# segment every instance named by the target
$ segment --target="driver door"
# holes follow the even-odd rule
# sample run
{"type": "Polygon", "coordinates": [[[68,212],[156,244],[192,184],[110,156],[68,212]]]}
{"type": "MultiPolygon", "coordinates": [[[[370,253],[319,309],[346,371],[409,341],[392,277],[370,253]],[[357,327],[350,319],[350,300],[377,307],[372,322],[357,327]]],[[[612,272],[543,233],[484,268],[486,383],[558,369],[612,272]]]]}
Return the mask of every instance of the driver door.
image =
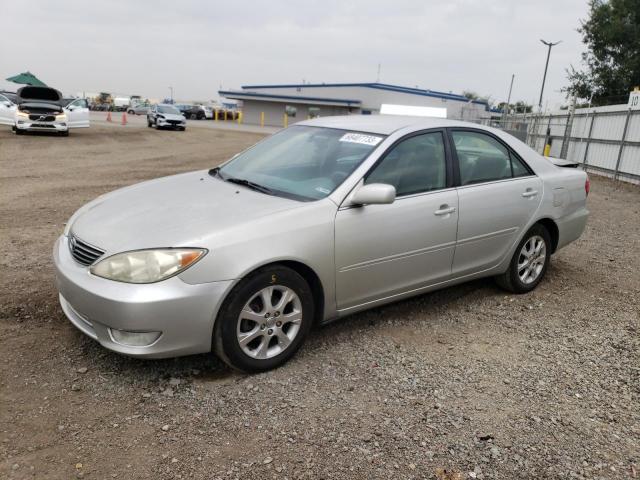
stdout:
{"type": "Polygon", "coordinates": [[[86,128],[90,126],[89,113],[88,105],[86,99],[76,99],[66,106],[65,109],[67,113],[68,121],[68,128],[86,128]]]}
{"type": "Polygon", "coordinates": [[[458,216],[458,194],[452,183],[450,163],[444,132],[431,130],[407,137],[394,145],[364,178],[364,183],[380,183],[393,185],[396,189],[396,200],[390,204],[357,206],[342,206],[337,212],[335,228],[336,296],[338,310],[345,310],[403,293],[445,280],[450,277],[455,248],[458,216]]]}
{"type": "Polygon", "coordinates": [[[15,123],[15,112],[16,106],[6,97],[4,95],[0,95],[0,124],[5,125],[13,126],[15,123]]]}

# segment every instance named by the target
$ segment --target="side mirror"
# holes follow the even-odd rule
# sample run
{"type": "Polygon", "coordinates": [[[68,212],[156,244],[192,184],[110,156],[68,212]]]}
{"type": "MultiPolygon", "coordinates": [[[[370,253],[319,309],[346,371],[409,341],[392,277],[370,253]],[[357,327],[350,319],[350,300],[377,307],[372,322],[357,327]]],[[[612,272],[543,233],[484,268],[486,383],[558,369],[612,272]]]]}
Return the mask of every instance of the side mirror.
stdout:
{"type": "Polygon", "coordinates": [[[352,205],[390,204],[395,201],[396,193],[395,187],[391,185],[378,183],[372,183],[374,184],[363,185],[356,191],[352,197],[351,202],[352,205]]]}

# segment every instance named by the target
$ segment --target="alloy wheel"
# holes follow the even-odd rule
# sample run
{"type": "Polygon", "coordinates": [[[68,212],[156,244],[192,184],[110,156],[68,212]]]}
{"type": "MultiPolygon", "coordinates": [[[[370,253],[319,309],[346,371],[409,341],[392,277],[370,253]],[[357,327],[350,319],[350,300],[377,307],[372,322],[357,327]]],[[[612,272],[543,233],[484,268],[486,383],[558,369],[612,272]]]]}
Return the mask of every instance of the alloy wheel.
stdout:
{"type": "Polygon", "coordinates": [[[521,282],[528,285],[536,281],[539,277],[544,268],[546,260],[546,245],[544,239],[538,235],[534,235],[527,240],[522,247],[519,255],[517,267],[518,276],[521,282]]]}
{"type": "Polygon", "coordinates": [[[280,285],[274,285],[263,288],[253,295],[243,308],[238,316],[236,332],[238,342],[243,352],[254,359],[267,359],[275,357],[285,351],[291,344],[300,330],[302,319],[302,303],[297,294],[290,288],[280,285]]]}

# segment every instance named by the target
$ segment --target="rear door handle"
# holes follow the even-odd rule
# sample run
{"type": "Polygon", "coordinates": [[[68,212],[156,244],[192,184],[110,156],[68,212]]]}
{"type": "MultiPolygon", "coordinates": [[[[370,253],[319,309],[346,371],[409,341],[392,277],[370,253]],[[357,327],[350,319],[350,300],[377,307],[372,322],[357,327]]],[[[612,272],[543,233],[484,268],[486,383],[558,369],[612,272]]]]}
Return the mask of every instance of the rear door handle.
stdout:
{"type": "Polygon", "coordinates": [[[535,190],[528,189],[520,195],[523,195],[521,196],[526,198],[535,196],[539,193],[537,192],[539,191],[535,190]]]}
{"type": "Polygon", "coordinates": [[[446,205],[441,205],[439,209],[434,212],[435,215],[439,216],[446,215],[452,213],[456,211],[456,207],[449,207],[449,206],[445,204],[446,205]]]}

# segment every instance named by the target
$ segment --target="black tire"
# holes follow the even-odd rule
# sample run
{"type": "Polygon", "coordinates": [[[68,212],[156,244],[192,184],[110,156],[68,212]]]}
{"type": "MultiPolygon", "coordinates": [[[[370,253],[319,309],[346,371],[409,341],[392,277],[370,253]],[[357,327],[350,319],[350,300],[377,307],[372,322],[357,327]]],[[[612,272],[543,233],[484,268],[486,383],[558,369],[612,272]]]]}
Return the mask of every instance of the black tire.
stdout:
{"type": "Polygon", "coordinates": [[[312,325],[314,316],[314,302],[311,290],[305,279],[292,269],[279,265],[272,265],[260,269],[244,279],[235,287],[224,301],[217,318],[213,340],[213,349],[218,356],[232,368],[249,373],[266,371],[282,365],[294,355],[303,343],[312,325]],[[240,346],[237,336],[238,318],[242,309],[261,290],[271,285],[282,286],[293,290],[300,300],[302,315],[300,328],[290,344],[280,353],[270,358],[262,359],[257,359],[244,352],[240,346]]]}
{"type": "Polygon", "coordinates": [[[131,115],[134,115],[135,113],[135,111],[133,110],[129,110],[127,113],[131,115]]]}
{"type": "Polygon", "coordinates": [[[186,127],[179,127],[178,130],[181,131],[186,131],[186,127]]]}
{"type": "Polygon", "coordinates": [[[152,128],[152,124],[151,120],[147,117],[147,120],[148,128],[152,128]]]}
{"type": "Polygon", "coordinates": [[[551,238],[549,233],[543,225],[539,224],[535,224],[524,236],[518,245],[511,260],[508,270],[504,273],[495,277],[496,282],[499,286],[508,291],[519,294],[527,293],[535,289],[545,276],[550,261],[551,253],[551,238]],[[533,237],[540,236],[544,241],[545,250],[543,267],[535,279],[530,283],[526,283],[521,280],[518,270],[518,266],[522,253],[523,246],[533,237]]]}
{"type": "Polygon", "coordinates": [[[18,135],[24,135],[25,133],[25,131],[16,127],[15,130],[15,134],[18,135]]]}
{"type": "Polygon", "coordinates": [[[67,131],[60,132],[60,135],[64,137],[68,137],[69,135],[69,130],[65,130],[67,131]]]}

